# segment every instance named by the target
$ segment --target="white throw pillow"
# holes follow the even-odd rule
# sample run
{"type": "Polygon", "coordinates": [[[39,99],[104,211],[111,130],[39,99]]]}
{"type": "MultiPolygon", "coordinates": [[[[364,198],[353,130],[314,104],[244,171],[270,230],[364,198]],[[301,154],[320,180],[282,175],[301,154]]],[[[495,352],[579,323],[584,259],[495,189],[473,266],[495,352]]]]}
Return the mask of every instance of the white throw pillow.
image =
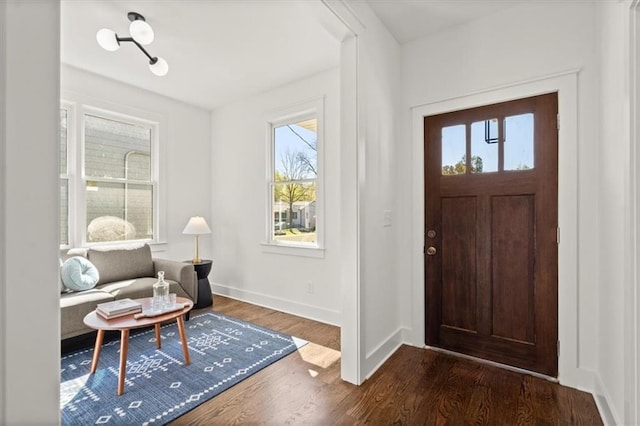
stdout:
{"type": "Polygon", "coordinates": [[[81,291],[88,290],[95,287],[99,279],[99,273],[97,269],[86,257],[76,256],[70,258],[64,262],[61,268],[61,275],[63,284],[69,289],[75,291],[81,291]]]}

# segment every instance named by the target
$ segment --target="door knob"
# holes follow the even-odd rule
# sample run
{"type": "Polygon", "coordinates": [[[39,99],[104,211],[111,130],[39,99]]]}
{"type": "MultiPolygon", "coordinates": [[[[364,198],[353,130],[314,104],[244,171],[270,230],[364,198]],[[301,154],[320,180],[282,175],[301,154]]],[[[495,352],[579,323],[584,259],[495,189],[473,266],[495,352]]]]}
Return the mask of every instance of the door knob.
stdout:
{"type": "Polygon", "coordinates": [[[431,246],[429,246],[426,251],[427,255],[432,256],[436,254],[437,253],[437,249],[435,247],[431,246]]]}

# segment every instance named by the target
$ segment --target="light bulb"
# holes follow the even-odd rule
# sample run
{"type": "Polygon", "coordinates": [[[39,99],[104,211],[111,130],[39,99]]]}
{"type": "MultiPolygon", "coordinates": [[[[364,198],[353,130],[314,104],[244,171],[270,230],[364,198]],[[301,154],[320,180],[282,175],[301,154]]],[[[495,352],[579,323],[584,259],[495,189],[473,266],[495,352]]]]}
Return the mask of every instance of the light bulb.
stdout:
{"type": "Polygon", "coordinates": [[[115,32],[109,29],[103,28],[97,32],[96,37],[98,44],[103,48],[108,51],[115,51],[119,49],[120,45],[117,39],[117,36],[115,32]]]}
{"type": "Polygon", "coordinates": [[[151,72],[158,76],[163,76],[167,74],[169,68],[168,64],[163,58],[157,57],[156,62],[152,63],[149,64],[149,69],[150,67],[151,72]]]}
{"type": "Polygon", "coordinates": [[[142,20],[138,19],[131,22],[129,29],[130,34],[133,39],[137,42],[143,45],[147,45],[153,42],[154,38],[154,34],[153,30],[149,24],[142,20]]]}

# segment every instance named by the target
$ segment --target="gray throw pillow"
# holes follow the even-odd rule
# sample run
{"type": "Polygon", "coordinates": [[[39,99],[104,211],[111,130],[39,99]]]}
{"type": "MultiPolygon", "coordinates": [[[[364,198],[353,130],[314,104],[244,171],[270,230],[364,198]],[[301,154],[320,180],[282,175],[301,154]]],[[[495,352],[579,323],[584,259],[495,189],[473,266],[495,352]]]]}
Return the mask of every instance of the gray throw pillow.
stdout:
{"type": "Polygon", "coordinates": [[[100,273],[100,278],[97,285],[114,282],[145,277],[154,277],[155,273],[153,263],[150,247],[146,243],[145,245],[133,248],[121,248],[106,250],[90,249],[87,255],[88,259],[94,264],[100,273]]]}

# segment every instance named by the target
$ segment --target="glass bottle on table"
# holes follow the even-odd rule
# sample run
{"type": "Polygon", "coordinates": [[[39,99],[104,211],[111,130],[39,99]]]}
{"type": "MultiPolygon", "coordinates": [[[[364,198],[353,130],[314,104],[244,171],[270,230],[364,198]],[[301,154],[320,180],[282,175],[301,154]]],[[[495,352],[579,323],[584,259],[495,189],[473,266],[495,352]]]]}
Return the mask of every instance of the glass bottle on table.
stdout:
{"type": "Polygon", "coordinates": [[[169,308],[169,285],[164,279],[164,271],[158,271],[158,280],[153,286],[153,298],[152,307],[153,311],[160,311],[169,308]]]}

